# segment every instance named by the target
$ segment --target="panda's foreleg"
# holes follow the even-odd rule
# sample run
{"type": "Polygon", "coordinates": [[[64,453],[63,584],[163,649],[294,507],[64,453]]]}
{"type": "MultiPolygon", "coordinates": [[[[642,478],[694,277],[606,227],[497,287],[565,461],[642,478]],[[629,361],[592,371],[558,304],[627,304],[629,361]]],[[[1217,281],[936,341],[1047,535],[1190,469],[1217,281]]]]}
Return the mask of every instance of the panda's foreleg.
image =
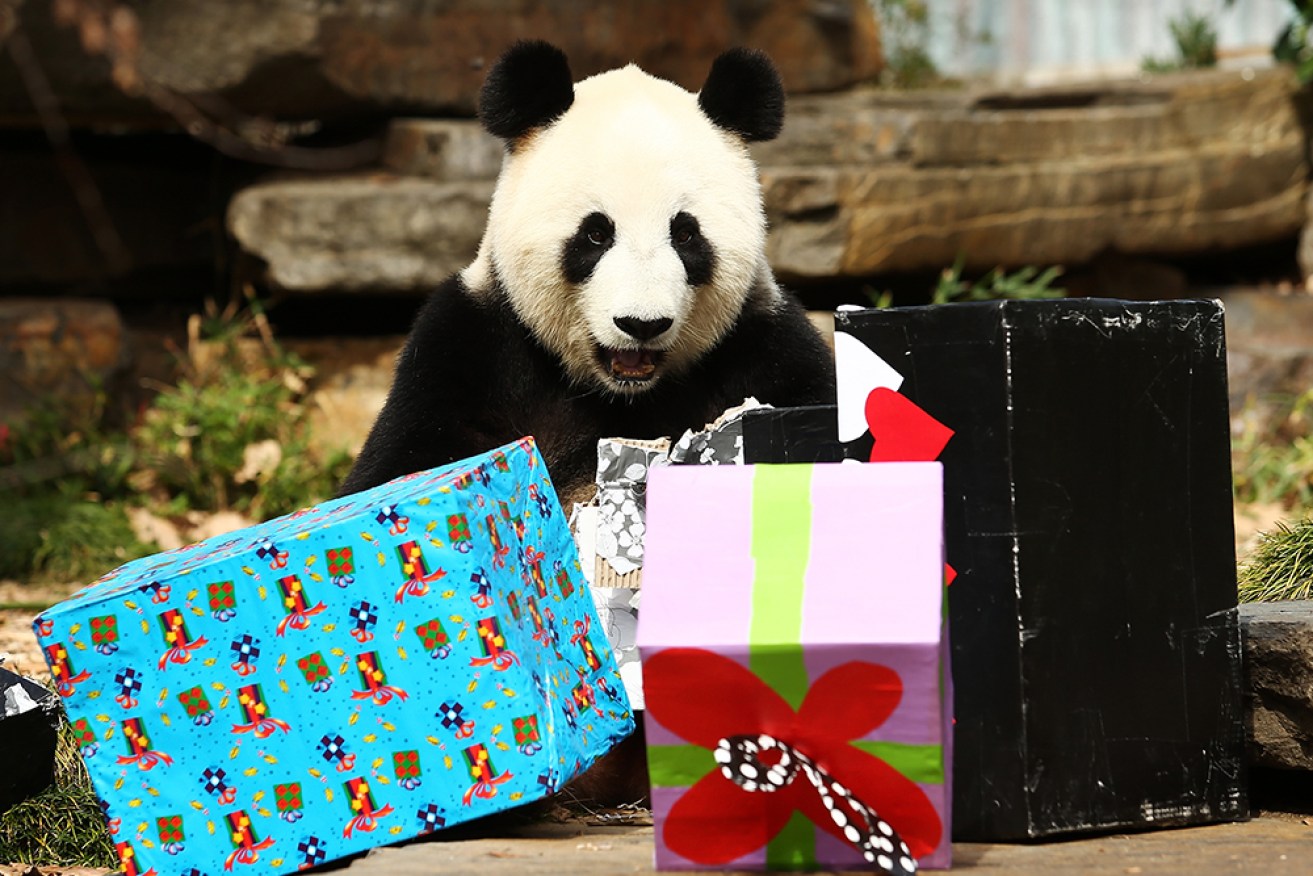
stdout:
{"type": "Polygon", "coordinates": [[[341,496],[376,486],[397,477],[463,459],[486,451],[517,436],[505,437],[490,425],[494,392],[478,385],[496,370],[493,351],[499,346],[498,326],[471,300],[457,276],[441,285],[423,305],[397,362],[394,380],[386,401],[352,469],[338,491],[341,496]]]}

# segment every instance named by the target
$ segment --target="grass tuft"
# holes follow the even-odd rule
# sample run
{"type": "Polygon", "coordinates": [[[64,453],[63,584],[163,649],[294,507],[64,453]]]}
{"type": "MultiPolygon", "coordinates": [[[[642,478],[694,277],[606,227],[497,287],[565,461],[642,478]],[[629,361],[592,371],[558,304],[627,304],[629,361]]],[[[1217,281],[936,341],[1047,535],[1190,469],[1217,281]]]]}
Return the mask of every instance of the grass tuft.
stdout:
{"type": "Polygon", "coordinates": [[[1292,524],[1278,523],[1275,531],[1262,534],[1255,550],[1239,569],[1239,600],[1244,603],[1310,599],[1313,594],[1313,518],[1306,518],[1292,524]]]}
{"type": "Polygon", "coordinates": [[[117,868],[118,862],[106,824],[70,726],[63,720],[56,747],[54,783],[45,791],[14,806],[0,815],[0,862],[18,862],[35,867],[68,867],[117,868]]]}
{"type": "Polygon", "coordinates": [[[1245,504],[1280,504],[1288,509],[1313,507],[1313,389],[1293,397],[1271,396],[1263,406],[1251,400],[1236,418],[1240,425],[1233,437],[1233,481],[1236,501],[1245,504]]]}

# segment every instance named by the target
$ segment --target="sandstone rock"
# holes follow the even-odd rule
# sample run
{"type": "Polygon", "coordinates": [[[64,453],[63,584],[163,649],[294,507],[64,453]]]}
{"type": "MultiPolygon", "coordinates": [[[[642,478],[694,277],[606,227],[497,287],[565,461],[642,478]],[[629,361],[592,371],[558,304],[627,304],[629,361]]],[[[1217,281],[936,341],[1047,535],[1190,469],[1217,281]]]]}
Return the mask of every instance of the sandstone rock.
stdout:
{"type": "Polygon", "coordinates": [[[0,422],[10,419],[38,401],[60,398],[74,403],[89,402],[96,388],[113,378],[124,366],[127,358],[123,325],[115,306],[105,301],[62,299],[16,299],[0,299],[0,422]]]}
{"type": "Polygon", "coordinates": [[[403,336],[381,337],[340,337],[320,339],[288,339],[286,347],[313,367],[315,376],[310,395],[311,446],[322,452],[345,450],[353,456],[358,454],[377,416],[382,409],[392,383],[396,358],[406,341],[403,336]]]}
{"type": "Polygon", "coordinates": [[[500,171],[504,150],[502,142],[484,131],[477,123],[466,120],[449,120],[400,118],[390,124],[384,147],[383,163],[386,168],[402,175],[421,176],[441,181],[457,181],[495,178],[500,171]]]}
{"type": "Polygon", "coordinates": [[[1307,288],[1313,289],[1313,193],[1311,193],[1306,204],[1305,213],[1305,223],[1299,239],[1297,255],[1298,263],[1305,280],[1305,284],[1307,288]]]}
{"type": "Polygon", "coordinates": [[[1222,296],[1226,309],[1227,349],[1231,409],[1234,417],[1243,413],[1258,420],[1253,424],[1263,433],[1276,426],[1276,420],[1288,415],[1290,402],[1313,387],[1313,296],[1302,292],[1282,295],[1267,291],[1229,291],[1222,296]]]}
{"type": "MultiPolygon", "coordinates": [[[[368,110],[453,111],[470,115],[487,66],[516,39],[541,37],[565,49],[578,77],[631,62],[693,89],[701,85],[712,59],[727,47],[744,44],[769,51],[779,65],[787,87],[794,92],[836,90],[876,76],[881,68],[876,22],[867,0],[625,0],[322,0],[313,4],[302,0],[173,0],[132,6],[140,21],[143,74],[157,82],[211,106],[215,97],[244,112],[293,117],[328,117],[368,110]]],[[[128,100],[111,86],[104,60],[85,56],[71,31],[53,26],[48,3],[27,3],[20,16],[64,106],[75,118],[148,116],[154,111],[143,102],[128,100]]],[[[0,65],[0,115],[32,114],[25,90],[12,68],[0,65]]]]}
{"type": "Polygon", "coordinates": [[[1105,250],[1149,254],[1178,254],[1278,240],[1296,234],[1305,221],[1306,163],[1296,81],[1287,69],[1256,73],[1222,72],[1156,78],[1143,83],[1096,84],[1082,90],[1034,89],[1005,93],[971,93],[891,96],[874,90],[793,99],[781,139],[757,147],[772,228],[769,255],[785,277],[836,277],[943,268],[962,254],[969,268],[1087,262],[1105,250]]]}
{"type": "Polygon", "coordinates": [[[1313,770],[1313,601],[1247,604],[1240,608],[1248,683],[1247,695],[1250,730],[1249,758],[1252,766],[1299,770],[1313,770]]]}
{"type": "Polygon", "coordinates": [[[357,291],[374,289],[425,291],[469,263],[482,235],[493,185],[490,181],[439,182],[418,178],[401,178],[382,175],[275,180],[254,185],[238,193],[228,208],[228,228],[244,250],[267,263],[267,278],[274,286],[293,291],[332,289],[357,291]]]}

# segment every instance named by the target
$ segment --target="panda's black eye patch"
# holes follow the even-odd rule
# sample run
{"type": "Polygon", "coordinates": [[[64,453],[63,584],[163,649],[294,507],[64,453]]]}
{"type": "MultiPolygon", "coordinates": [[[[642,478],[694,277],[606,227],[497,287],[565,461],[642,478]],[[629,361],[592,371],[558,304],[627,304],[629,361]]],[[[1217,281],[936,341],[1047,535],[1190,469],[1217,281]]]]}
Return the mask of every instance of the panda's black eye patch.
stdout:
{"type": "Polygon", "coordinates": [[[564,242],[562,257],[562,272],[568,283],[579,284],[587,280],[606,251],[615,243],[615,224],[602,212],[593,212],[584,218],[574,234],[564,242]]]}
{"type": "Polygon", "coordinates": [[[670,236],[673,247],[684,265],[688,282],[695,286],[711,282],[715,264],[714,252],[710,244],[701,234],[700,226],[695,217],[686,212],[681,211],[672,218],[670,225],[670,236]]]}

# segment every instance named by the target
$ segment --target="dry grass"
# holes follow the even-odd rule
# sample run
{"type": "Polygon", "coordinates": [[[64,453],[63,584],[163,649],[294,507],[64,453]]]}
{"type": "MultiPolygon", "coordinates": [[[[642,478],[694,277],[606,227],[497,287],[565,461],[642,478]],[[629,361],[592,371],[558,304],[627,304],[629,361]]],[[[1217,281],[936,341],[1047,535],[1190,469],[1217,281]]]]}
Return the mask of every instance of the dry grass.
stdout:
{"type": "Polygon", "coordinates": [[[55,780],[53,785],[40,794],[14,806],[0,816],[0,863],[11,862],[34,866],[116,868],[118,863],[107,827],[70,728],[65,721],[61,727],[55,757],[55,780]]]}
{"type": "Polygon", "coordinates": [[[1239,597],[1241,602],[1259,602],[1309,599],[1313,594],[1313,518],[1305,518],[1293,523],[1278,523],[1275,530],[1262,534],[1254,551],[1239,568],[1239,597]]]}

